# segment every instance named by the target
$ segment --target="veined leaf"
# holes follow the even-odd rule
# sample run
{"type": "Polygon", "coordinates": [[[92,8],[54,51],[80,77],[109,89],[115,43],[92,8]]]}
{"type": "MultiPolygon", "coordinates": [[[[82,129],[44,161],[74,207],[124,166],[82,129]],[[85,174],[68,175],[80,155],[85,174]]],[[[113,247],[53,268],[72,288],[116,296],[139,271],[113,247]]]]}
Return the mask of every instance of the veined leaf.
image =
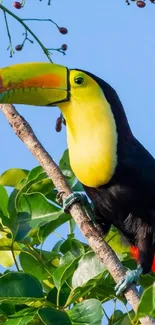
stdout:
{"type": "Polygon", "coordinates": [[[10,319],[8,319],[5,323],[5,325],[25,325],[29,323],[29,322],[33,320],[37,312],[37,310],[33,308],[26,308],[22,310],[13,314],[10,319]]]}
{"type": "Polygon", "coordinates": [[[20,237],[20,230],[26,237],[26,232],[29,233],[29,231],[33,228],[37,228],[42,226],[52,221],[57,220],[62,214],[62,219],[63,217],[63,211],[59,208],[47,201],[47,200],[43,194],[39,193],[33,193],[31,194],[23,194],[20,201],[20,209],[21,213],[18,214],[17,223],[18,221],[19,226],[18,237],[17,235],[19,241],[22,237],[22,233],[20,237]],[[24,230],[23,232],[23,228],[24,226],[24,230]]]}
{"type": "Polygon", "coordinates": [[[155,317],[155,282],[154,284],[145,290],[142,295],[140,301],[138,308],[137,315],[138,317],[142,317],[146,315],[148,316],[155,317]]]}
{"type": "Polygon", "coordinates": [[[68,310],[67,309],[67,314],[68,314],[71,320],[71,324],[76,325],[84,325],[82,324],[89,325],[101,325],[102,323],[103,312],[101,303],[98,300],[94,299],[87,299],[89,300],[85,300],[81,303],[76,304],[72,309],[68,310]]]}
{"type": "Polygon", "coordinates": [[[9,186],[14,187],[18,189],[19,189],[23,186],[20,183],[22,180],[26,178],[29,172],[28,170],[21,169],[17,168],[13,168],[4,172],[0,177],[0,184],[4,186],[9,186]]]}
{"type": "Polygon", "coordinates": [[[88,281],[93,278],[100,273],[104,271],[104,265],[98,258],[94,252],[88,252],[81,258],[75,271],[72,278],[72,284],[73,288],[75,288],[81,286],[88,281]]]}
{"type": "Polygon", "coordinates": [[[53,273],[53,278],[55,285],[57,288],[58,289],[61,287],[66,280],[73,272],[74,271],[78,261],[80,257],[81,256],[75,257],[71,252],[67,252],[60,260],[60,264],[57,268],[53,273]]]}
{"type": "Polygon", "coordinates": [[[43,322],[44,324],[49,325],[72,325],[72,323],[68,315],[65,311],[57,310],[59,309],[49,308],[43,308],[38,311],[38,314],[40,318],[43,322]]]}
{"type": "Polygon", "coordinates": [[[19,257],[21,265],[24,271],[25,272],[29,274],[34,275],[34,273],[37,278],[37,279],[42,280],[40,281],[47,279],[50,275],[52,272],[52,264],[50,269],[49,267],[45,265],[45,261],[43,264],[43,261],[40,259],[40,261],[31,254],[28,252],[22,252],[19,257]],[[42,263],[40,262],[42,261],[42,263]],[[49,269],[49,271],[47,270],[49,269]]]}
{"type": "Polygon", "coordinates": [[[41,285],[39,281],[33,275],[33,277],[25,273],[11,272],[8,273],[0,277],[0,302],[15,302],[19,303],[31,301],[38,300],[40,299],[38,298],[44,298],[44,297],[41,285]]]}

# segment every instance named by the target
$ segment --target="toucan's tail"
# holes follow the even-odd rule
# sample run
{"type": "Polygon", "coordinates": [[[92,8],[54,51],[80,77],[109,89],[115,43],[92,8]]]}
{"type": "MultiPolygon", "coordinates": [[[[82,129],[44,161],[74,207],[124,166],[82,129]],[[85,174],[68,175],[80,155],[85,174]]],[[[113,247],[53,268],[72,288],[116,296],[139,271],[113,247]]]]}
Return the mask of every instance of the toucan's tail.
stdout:
{"type": "MultiPolygon", "coordinates": [[[[139,258],[139,249],[137,247],[131,246],[130,249],[130,253],[133,258],[134,258],[137,262],[139,258]]],[[[155,273],[155,255],[154,257],[151,270],[155,273]]]]}

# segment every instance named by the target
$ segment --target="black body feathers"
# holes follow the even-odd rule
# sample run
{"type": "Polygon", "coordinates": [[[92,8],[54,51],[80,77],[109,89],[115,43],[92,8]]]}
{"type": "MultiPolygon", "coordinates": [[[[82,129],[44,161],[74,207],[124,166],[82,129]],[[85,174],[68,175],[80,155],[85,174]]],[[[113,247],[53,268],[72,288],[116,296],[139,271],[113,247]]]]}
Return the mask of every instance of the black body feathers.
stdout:
{"type": "Polygon", "coordinates": [[[98,188],[92,188],[84,186],[86,192],[94,204],[97,212],[96,215],[97,222],[101,225],[104,232],[107,232],[111,224],[117,227],[129,241],[129,243],[139,248],[140,255],[139,262],[141,264],[144,273],[150,272],[155,252],[155,160],[143,146],[138,141],[133,135],[131,131],[122,105],[114,89],[104,81],[97,77],[87,72],[85,72],[89,75],[99,84],[103,91],[106,98],[110,105],[116,122],[118,137],[118,146],[117,151],[118,159],[118,163],[113,177],[109,183],[98,188]]]}

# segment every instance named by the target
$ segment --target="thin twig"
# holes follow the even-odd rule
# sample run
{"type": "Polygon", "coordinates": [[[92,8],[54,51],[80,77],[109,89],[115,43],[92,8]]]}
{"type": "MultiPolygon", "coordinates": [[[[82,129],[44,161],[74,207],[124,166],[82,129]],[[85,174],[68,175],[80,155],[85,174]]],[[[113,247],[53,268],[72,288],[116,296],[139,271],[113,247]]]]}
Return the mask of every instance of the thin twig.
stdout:
{"type": "Polygon", "coordinates": [[[30,33],[40,46],[45,54],[49,60],[51,62],[52,62],[49,51],[47,49],[39,39],[32,31],[22,20],[22,19],[17,16],[12,12],[1,4],[0,5],[0,9],[4,10],[2,11],[6,13],[6,12],[15,19],[30,33]]]}
{"type": "Polygon", "coordinates": [[[51,19],[47,19],[33,18],[22,18],[22,21],[39,21],[50,22],[56,26],[58,28],[59,28],[58,24],[51,19]]]}
{"type": "MultiPolygon", "coordinates": [[[[66,198],[70,193],[71,195],[71,190],[59,168],[51,157],[48,153],[43,147],[35,135],[32,129],[28,123],[16,110],[14,106],[9,104],[3,105],[1,103],[0,108],[2,112],[3,112],[9,123],[14,130],[15,134],[21,139],[41,165],[52,180],[59,193],[62,193],[62,199],[66,198]]],[[[125,269],[114,252],[109,246],[103,239],[102,235],[94,226],[89,218],[78,203],[74,203],[70,208],[70,212],[74,220],[79,227],[81,231],[86,238],[90,246],[98,256],[101,261],[110,273],[115,281],[117,283],[126,273],[125,269]]],[[[126,291],[124,295],[132,307],[136,313],[138,307],[139,301],[139,295],[136,287],[133,283],[126,291]]],[[[144,325],[151,325],[155,323],[150,317],[143,317],[140,322],[144,325]]]]}
{"type": "Polygon", "coordinates": [[[4,16],[6,27],[7,32],[9,40],[9,45],[8,49],[10,49],[10,56],[11,58],[14,53],[14,49],[13,49],[11,36],[8,23],[6,13],[7,12],[3,11],[4,15],[4,16]]]}

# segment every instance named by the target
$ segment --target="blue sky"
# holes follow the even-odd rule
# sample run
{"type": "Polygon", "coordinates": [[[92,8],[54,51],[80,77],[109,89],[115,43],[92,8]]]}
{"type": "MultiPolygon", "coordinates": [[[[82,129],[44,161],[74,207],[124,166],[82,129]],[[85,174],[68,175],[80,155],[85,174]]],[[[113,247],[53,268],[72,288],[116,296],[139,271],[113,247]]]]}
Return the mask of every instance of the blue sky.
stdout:
{"type": "MultiPolygon", "coordinates": [[[[67,27],[69,32],[68,35],[61,35],[55,26],[46,22],[42,23],[32,22],[27,23],[47,47],[60,47],[62,43],[67,43],[68,49],[66,57],[58,53],[53,53],[52,59],[56,63],[68,66],[70,68],[81,68],[89,71],[97,75],[111,84],[116,90],[119,95],[124,107],[134,134],[143,145],[155,156],[155,147],[154,143],[155,127],[155,107],[154,103],[155,93],[155,61],[154,56],[155,50],[155,40],[154,36],[155,22],[155,6],[147,0],[147,6],[143,9],[139,9],[132,1],[130,6],[126,5],[125,0],[100,0],[96,1],[90,0],[68,0],[64,1],[60,0],[51,0],[51,6],[47,6],[48,0],[27,0],[24,9],[18,10],[14,9],[12,0],[3,0],[3,5],[14,11],[14,13],[23,18],[50,18],[56,21],[59,26],[67,27]]],[[[52,108],[20,106],[16,106],[20,113],[28,120],[39,139],[55,160],[58,161],[67,145],[66,142],[65,127],[61,133],[55,133],[55,121],[59,114],[58,108],[52,108]]],[[[2,114],[0,114],[0,144],[1,152],[0,173],[9,168],[15,167],[31,169],[38,164],[32,155],[24,145],[15,135],[2,114]]],[[[0,32],[1,42],[0,65],[2,67],[16,63],[32,61],[47,61],[47,59],[36,42],[32,45],[27,42],[22,52],[16,52],[13,58],[9,58],[9,53],[5,50],[8,46],[8,41],[3,18],[3,14],[0,10],[0,32]]],[[[23,28],[9,17],[8,19],[14,46],[22,42],[22,36],[23,28]]],[[[49,248],[49,241],[46,246],[49,248]]]]}

